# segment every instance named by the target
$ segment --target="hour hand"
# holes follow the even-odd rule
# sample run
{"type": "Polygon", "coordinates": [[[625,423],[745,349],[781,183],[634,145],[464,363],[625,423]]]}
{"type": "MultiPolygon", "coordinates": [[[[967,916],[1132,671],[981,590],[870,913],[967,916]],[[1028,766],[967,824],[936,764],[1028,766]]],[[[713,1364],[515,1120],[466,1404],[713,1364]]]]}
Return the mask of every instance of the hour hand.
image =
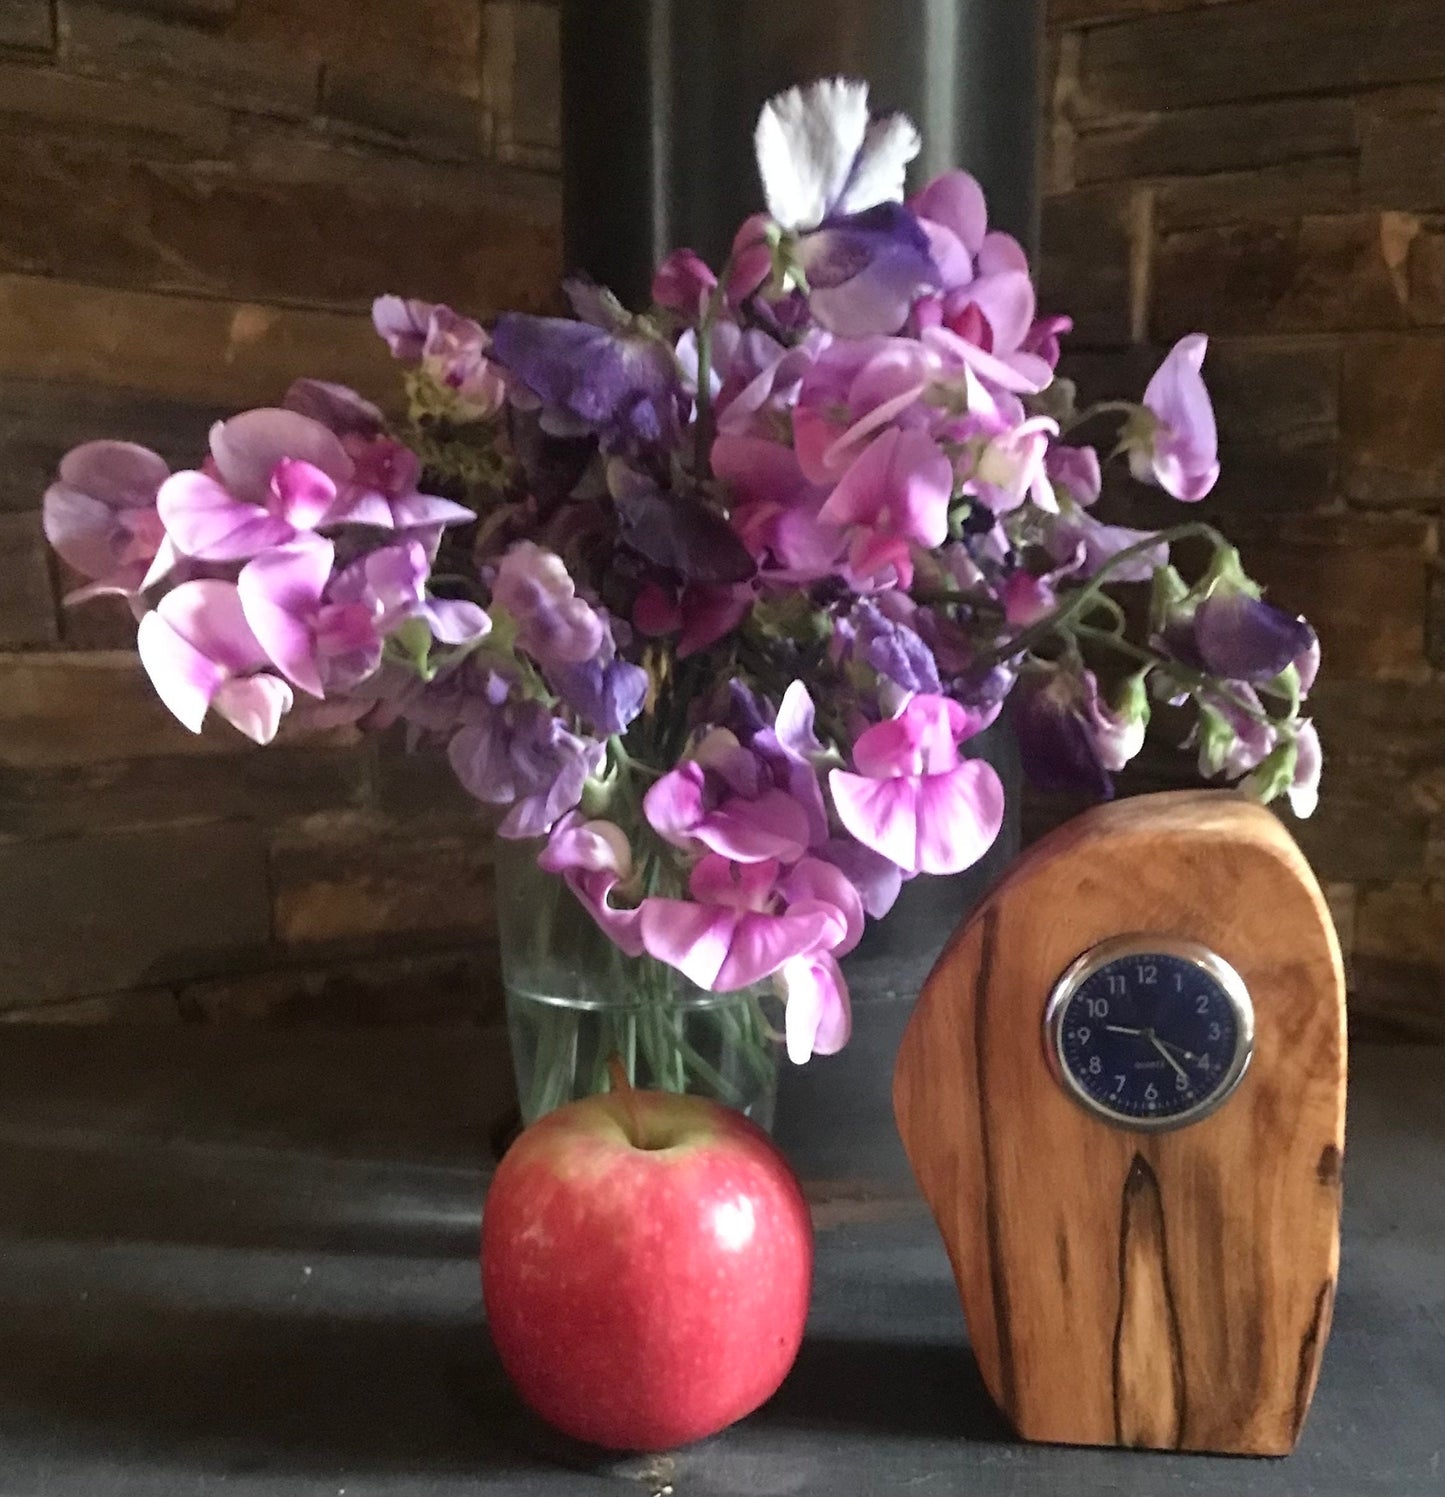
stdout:
{"type": "Polygon", "coordinates": [[[1142,1036],[1144,1032],[1142,1028],[1129,1027],[1110,1024],[1103,1025],[1104,1031],[1131,1036],[1142,1036]]]}

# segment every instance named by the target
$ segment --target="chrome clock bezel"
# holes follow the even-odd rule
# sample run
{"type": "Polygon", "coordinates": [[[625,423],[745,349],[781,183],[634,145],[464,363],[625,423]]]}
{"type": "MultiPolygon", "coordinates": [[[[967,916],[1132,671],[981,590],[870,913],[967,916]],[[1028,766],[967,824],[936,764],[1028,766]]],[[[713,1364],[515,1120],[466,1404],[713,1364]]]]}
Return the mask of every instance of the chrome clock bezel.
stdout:
{"type": "Polygon", "coordinates": [[[1139,932],[1109,938],[1087,949],[1064,970],[1053,986],[1045,1007],[1043,1022],[1045,1051],[1051,1072],[1069,1097],[1089,1114],[1110,1125],[1140,1132],[1163,1132],[1194,1125],[1218,1110],[1235,1092],[1247,1072],[1254,1050],[1254,1007],[1246,984],[1232,965],[1211,948],[1190,939],[1139,932]],[[1122,958],[1155,954],[1173,957],[1195,965],[1221,989],[1237,1021],[1235,1052],[1218,1088],[1206,1099],[1178,1115],[1155,1119],[1134,1117],[1111,1109],[1087,1092],[1069,1070],[1063,1051],[1063,1025],[1069,1002],[1081,986],[1102,968],[1122,958]]]}

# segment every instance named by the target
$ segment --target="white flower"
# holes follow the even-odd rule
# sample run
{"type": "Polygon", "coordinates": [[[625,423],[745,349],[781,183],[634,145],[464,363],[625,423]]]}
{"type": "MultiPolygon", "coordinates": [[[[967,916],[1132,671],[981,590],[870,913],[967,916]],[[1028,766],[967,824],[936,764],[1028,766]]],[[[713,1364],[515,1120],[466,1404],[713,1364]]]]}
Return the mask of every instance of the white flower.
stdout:
{"type": "Polygon", "coordinates": [[[813,229],[830,216],[855,213],[903,197],[905,168],[922,147],[917,129],[905,115],[897,114],[869,121],[867,83],[837,78],[787,90],[771,99],[761,110],[755,133],[756,154],[768,210],[780,227],[797,232],[813,229]]]}

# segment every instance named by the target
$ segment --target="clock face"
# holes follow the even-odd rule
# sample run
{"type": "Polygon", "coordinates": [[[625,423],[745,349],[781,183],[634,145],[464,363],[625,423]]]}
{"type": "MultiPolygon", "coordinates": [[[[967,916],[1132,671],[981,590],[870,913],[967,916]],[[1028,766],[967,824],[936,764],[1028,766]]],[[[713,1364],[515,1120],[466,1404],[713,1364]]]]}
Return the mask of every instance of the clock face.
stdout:
{"type": "Polygon", "coordinates": [[[1241,1080],[1252,1050],[1253,1014],[1248,994],[1237,972],[1208,948],[1178,939],[1143,935],[1115,938],[1089,950],[1062,975],[1051,996],[1045,1018],[1050,1060],[1065,1089],[1087,1110],[1119,1126],[1147,1129],[1179,1127],[1198,1120],[1219,1106],[1241,1080]]]}

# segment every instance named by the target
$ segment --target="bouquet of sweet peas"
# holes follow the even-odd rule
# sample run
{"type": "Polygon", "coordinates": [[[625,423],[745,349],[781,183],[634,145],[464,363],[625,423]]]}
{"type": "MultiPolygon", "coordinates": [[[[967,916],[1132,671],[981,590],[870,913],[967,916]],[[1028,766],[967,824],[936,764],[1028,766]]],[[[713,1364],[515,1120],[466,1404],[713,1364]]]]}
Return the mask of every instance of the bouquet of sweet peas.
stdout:
{"type": "Polygon", "coordinates": [[[964,171],[949,171],[904,200],[904,170],[921,143],[906,117],[869,118],[865,85],[836,79],[782,94],[763,107],[755,138],[766,209],[742,224],[724,266],[676,250],[656,270],[650,309],[634,314],[598,285],[569,280],[570,318],[503,313],[489,329],[445,307],[382,296],[374,320],[405,373],[406,416],[393,420],[347,387],[299,379],[280,405],[218,422],[197,468],[172,474],[154,452],[104,440],[69,452],[44,502],[47,536],[90,583],[71,596],[119,595],[137,614],[139,657],[166,706],[193,732],[212,711],[261,744],[282,724],[407,724],[415,737],[442,742],[464,787],[503,811],[501,836],[542,840],[540,859],[623,952],[675,968],[696,986],[724,993],[771,980],[793,1059],[838,1050],[849,1034],[848,994],[838,962],[913,876],[961,871],[980,858],[1001,828],[1005,791],[993,767],[961,748],[1009,706],[1026,773],[1039,785],[1111,794],[1111,777],[1140,749],[1153,699],[1185,709],[1201,772],[1310,813],[1320,773],[1320,743],[1301,711],[1319,660],[1313,630],[1263,600],[1224,538],[1198,522],[1149,533],[1103,523],[1094,512],[1111,459],[1186,504],[1206,496],[1219,474],[1201,335],[1175,345],[1137,403],[1082,408],[1055,370],[1068,317],[1039,315],[1024,250],[989,224],[982,190],[964,171]],[[1191,578],[1171,564],[1171,546],[1185,537],[1207,541],[1211,559],[1191,578]]]}

